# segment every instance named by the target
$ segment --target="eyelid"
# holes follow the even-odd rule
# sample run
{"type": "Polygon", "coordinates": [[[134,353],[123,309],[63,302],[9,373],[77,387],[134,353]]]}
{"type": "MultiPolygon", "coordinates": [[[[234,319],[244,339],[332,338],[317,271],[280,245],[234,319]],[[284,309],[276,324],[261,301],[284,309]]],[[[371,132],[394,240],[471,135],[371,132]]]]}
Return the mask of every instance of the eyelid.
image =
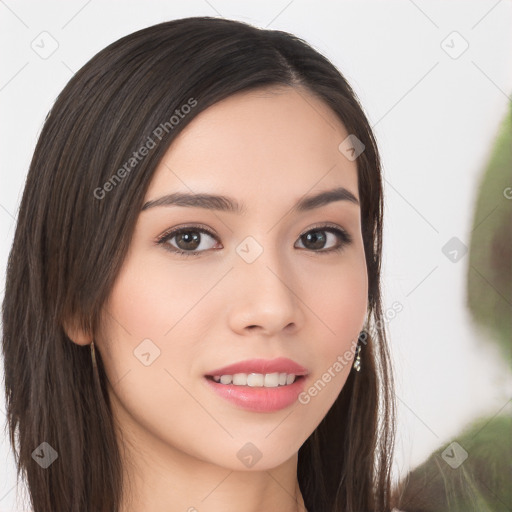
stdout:
{"type": "MultiPolygon", "coordinates": [[[[178,225],[168,229],[156,238],[158,242],[163,239],[169,234],[182,229],[200,229],[204,230],[213,237],[218,238],[206,225],[200,224],[191,223],[189,224],[187,223],[182,226],[178,225]]],[[[336,224],[327,222],[321,223],[321,222],[307,228],[297,236],[300,238],[310,231],[317,229],[327,228],[331,227],[342,231],[351,239],[350,235],[346,229],[336,224]]]]}
{"type": "Polygon", "coordinates": [[[319,223],[309,227],[302,232],[299,236],[299,238],[303,236],[307,233],[311,231],[332,228],[341,231],[351,240],[352,240],[351,236],[350,235],[346,229],[334,223],[325,222],[323,223],[321,222],[319,223]]]}
{"type": "Polygon", "coordinates": [[[166,230],[160,235],[156,239],[157,243],[163,241],[169,234],[177,232],[181,230],[191,230],[195,229],[202,230],[206,231],[209,235],[217,239],[218,241],[218,237],[205,225],[201,224],[190,223],[186,223],[182,225],[175,226],[166,230]]]}

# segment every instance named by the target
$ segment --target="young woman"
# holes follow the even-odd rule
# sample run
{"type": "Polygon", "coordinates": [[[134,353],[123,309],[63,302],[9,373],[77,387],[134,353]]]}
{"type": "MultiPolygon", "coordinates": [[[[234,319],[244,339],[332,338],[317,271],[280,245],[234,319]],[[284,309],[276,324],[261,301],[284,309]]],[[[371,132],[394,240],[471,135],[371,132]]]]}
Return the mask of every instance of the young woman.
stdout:
{"type": "Polygon", "coordinates": [[[58,97],[44,125],[29,170],[9,260],[3,309],[3,349],[9,433],[19,470],[25,478],[34,512],[201,512],[230,511],[385,512],[391,510],[391,468],[394,434],[393,382],[382,313],[380,283],[383,202],[380,160],[374,136],[354,92],[339,71],[324,57],[296,36],[225,19],[194,17],[165,22],[128,35],[99,52],[71,80],[58,97]]]}

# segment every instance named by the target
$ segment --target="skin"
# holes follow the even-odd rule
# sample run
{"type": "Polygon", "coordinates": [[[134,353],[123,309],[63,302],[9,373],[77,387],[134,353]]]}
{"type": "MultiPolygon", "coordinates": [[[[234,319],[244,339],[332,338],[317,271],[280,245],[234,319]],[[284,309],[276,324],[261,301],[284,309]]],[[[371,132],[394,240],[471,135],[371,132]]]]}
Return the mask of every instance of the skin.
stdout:
{"type": "MultiPolygon", "coordinates": [[[[93,341],[106,367],[114,417],[119,427],[119,440],[128,482],[121,511],[218,512],[277,510],[288,512],[305,509],[297,479],[298,450],[333,405],[351,370],[352,359],[306,404],[297,402],[281,411],[260,413],[241,409],[211,391],[203,376],[214,368],[251,358],[288,357],[309,369],[306,391],[347,349],[354,353],[354,341],[362,330],[367,310],[368,285],[359,205],[340,200],[308,212],[290,213],[292,206],[304,195],[343,186],[358,198],[357,163],[346,158],[337,147],[349,134],[328,106],[305,90],[282,87],[239,93],[218,103],[198,115],[175,140],[154,174],[144,201],[155,199],[173,192],[200,192],[229,195],[246,204],[246,215],[188,207],[160,206],[141,211],[128,253],[104,309],[101,332],[93,341]],[[200,232],[201,242],[195,250],[200,256],[180,256],[155,243],[157,237],[172,228],[198,222],[214,233],[218,240],[200,232]],[[319,253],[342,242],[335,235],[316,227],[329,222],[347,231],[353,240],[341,252],[319,253]],[[264,248],[262,254],[249,265],[235,250],[250,235],[264,248]],[[147,367],[133,353],[145,338],[159,348],[161,354],[147,367]],[[258,462],[248,469],[237,457],[238,451],[249,441],[263,454],[258,462]],[[311,228],[328,237],[322,247],[300,237],[311,228]]],[[[75,330],[69,336],[77,343],[88,344],[93,338],[75,330]]],[[[175,237],[165,244],[185,250],[189,247],[175,237]]]]}

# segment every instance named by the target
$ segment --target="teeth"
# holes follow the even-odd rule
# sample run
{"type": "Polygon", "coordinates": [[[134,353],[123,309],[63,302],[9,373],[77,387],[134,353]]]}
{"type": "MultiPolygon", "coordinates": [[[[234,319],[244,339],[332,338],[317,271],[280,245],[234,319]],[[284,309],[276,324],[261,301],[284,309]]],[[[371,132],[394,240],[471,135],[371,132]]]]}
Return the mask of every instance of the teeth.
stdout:
{"type": "Polygon", "coordinates": [[[251,374],[241,373],[230,375],[214,376],[213,378],[215,382],[219,382],[222,384],[231,384],[240,386],[259,387],[275,387],[289,385],[294,382],[296,377],[294,374],[278,373],[277,372],[268,374],[250,373],[251,374]]]}
{"type": "Polygon", "coordinates": [[[230,375],[224,375],[220,377],[220,382],[223,384],[231,384],[232,380],[232,376],[230,375]]]}

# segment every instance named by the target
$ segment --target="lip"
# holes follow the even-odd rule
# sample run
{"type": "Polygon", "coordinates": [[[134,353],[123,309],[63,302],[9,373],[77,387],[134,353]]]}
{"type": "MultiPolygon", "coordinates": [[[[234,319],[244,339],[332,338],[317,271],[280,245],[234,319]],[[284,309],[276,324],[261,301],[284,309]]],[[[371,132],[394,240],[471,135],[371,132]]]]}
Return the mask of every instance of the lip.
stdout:
{"type": "Polygon", "coordinates": [[[227,385],[215,382],[214,380],[205,376],[204,380],[209,387],[221,397],[232,403],[236,406],[249,411],[262,413],[265,412],[275,412],[290,406],[297,401],[299,394],[303,392],[305,386],[306,376],[302,376],[296,379],[292,384],[284,386],[280,386],[272,388],[260,387],[240,386],[231,384],[227,385]]]}
{"type": "Polygon", "coordinates": [[[283,357],[270,360],[262,359],[253,359],[243,361],[209,371],[203,378],[210,388],[220,396],[240,408],[255,412],[274,412],[288,407],[297,401],[298,395],[303,391],[308,373],[307,369],[290,359],[283,357]],[[264,387],[256,387],[221,384],[214,381],[212,376],[233,375],[239,373],[258,373],[263,374],[276,373],[296,374],[296,380],[289,385],[270,388],[264,387]]]}
{"type": "Polygon", "coordinates": [[[292,374],[304,376],[308,374],[308,370],[291,359],[283,357],[279,357],[271,360],[263,359],[256,359],[246,360],[209,371],[205,376],[214,377],[212,376],[232,375],[239,373],[261,373],[259,374],[276,373],[274,372],[292,374]]]}

